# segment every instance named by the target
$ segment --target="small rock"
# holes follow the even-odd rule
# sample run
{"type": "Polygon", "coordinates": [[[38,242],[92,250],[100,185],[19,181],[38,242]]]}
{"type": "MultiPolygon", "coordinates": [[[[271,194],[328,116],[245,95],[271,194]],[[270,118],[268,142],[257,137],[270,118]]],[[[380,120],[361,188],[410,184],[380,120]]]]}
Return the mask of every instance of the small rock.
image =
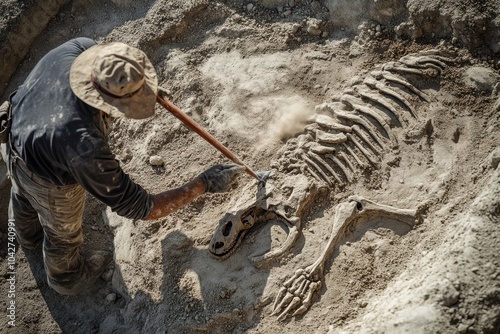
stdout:
{"type": "Polygon", "coordinates": [[[248,5],[247,3],[246,9],[247,7],[247,11],[251,11],[254,7],[254,4],[253,3],[249,3],[248,5]]]}
{"type": "Polygon", "coordinates": [[[115,302],[117,297],[116,294],[117,293],[111,293],[106,296],[106,300],[111,303],[114,303],[115,302]]]}
{"type": "Polygon", "coordinates": [[[309,35],[314,36],[319,36],[321,34],[321,30],[314,26],[308,26],[306,30],[307,31],[309,35]]]}
{"type": "Polygon", "coordinates": [[[458,332],[461,333],[466,333],[469,326],[465,324],[463,324],[463,323],[459,325],[458,328],[458,332]]]}
{"type": "Polygon", "coordinates": [[[464,79],[465,84],[480,91],[487,92],[491,93],[496,83],[500,80],[500,76],[494,70],[487,68],[479,66],[473,66],[465,71],[463,81],[464,79]]]}
{"type": "Polygon", "coordinates": [[[492,152],[490,156],[491,166],[494,169],[496,169],[498,166],[500,162],[500,148],[497,148],[492,152]]]}
{"type": "Polygon", "coordinates": [[[442,302],[444,306],[449,307],[455,305],[459,300],[460,294],[453,286],[450,281],[449,284],[444,285],[443,297],[442,302]]]}
{"type": "Polygon", "coordinates": [[[156,155],[149,157],[149,161],[150,165],[155,166],[162,166],[164,163],[163,157],[156,155]]]}
{"type": "Polygon", "coordinates": [[[108,282],[111,281],[113,274],[113,270],[111,269],[109,270],[108,270],[101,275],[102,279],[108,282]]]}
{"type": "Polygon", "coordinates": [[[312,36],[319,36],[322,32],[320,28],[321,20],[311,19],[307,21],[307,27],[306,29],[307,33],[311,35],[312,36]]]}
{"type": "Polygon", "coordinates": [[[314,11],[319,11],[321,9],[321,5],[319,1],[312,1],[311,5],[311,9],[314,11]]]}
{"type": "Polygon", "coordinates": [[[293,24],[291,29],[291,33],[294,34],[298,32],[301,27],[301,25],[296,23],[297,24],[293,24]]]}

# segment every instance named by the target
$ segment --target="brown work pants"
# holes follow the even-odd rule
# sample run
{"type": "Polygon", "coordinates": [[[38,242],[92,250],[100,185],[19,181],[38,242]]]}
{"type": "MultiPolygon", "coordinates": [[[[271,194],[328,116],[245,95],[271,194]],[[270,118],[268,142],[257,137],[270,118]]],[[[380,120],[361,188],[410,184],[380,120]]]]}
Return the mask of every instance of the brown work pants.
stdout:
{"type": "Polygon", "coordinates": [[[14,222],[18,241],[21,246],[27,249],[32,249],[39,240],[43,238],[43,256],[45,269],[49,286],[61,294],[74,294],[79,292],[83,283],[84,259],[80,252],[83,241],[82,220],[85,201],[85,193],[83,188],[79,185],[56,186],[28,170],[23,161],[6,152],[6,162],[10,164],[12,185],[8,216],[9,222],[14,222]]]}

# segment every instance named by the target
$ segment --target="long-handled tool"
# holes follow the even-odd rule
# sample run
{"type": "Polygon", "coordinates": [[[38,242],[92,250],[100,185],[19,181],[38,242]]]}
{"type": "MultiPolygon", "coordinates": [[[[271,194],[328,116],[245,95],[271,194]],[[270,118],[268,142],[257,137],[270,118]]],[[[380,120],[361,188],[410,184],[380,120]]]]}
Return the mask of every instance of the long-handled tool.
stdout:
{"type": "Polygon", "coordinates": [[[266,174],[258,173],[253,172],[247,165],[242,162],[239,158],[204,129],[195,121],[183,112],[177,107],[168,99],[159,93],[157,96],[157,102],[170,112],[177,118],[183,122],[186,126],[195,132],[203,138],[228,158],[237,164],[245,167],[245,171],[250,175],[254,177],[261,182],[265,182],[266,174]]]}

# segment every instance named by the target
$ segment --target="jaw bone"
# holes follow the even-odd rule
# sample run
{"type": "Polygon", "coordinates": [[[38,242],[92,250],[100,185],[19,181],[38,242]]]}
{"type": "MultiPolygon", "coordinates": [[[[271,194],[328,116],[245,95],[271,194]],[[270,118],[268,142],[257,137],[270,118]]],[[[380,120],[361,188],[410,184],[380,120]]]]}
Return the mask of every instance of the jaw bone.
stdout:
{"type": "MultiPolygon", "coordinates": [[[[279,191],[269,183],[258,183],[258,190],[255,197],[251,197],[251,189],[255,184],[250,184],[242,190],[243,195],[232,205],[233,209],[228,211],[220,221],[209,244],[209,252],[216,258],[222,260],[228,258],[238,247],[246,234],[255,224],[272,220],[277,220],[286,225],[288,232],[286,241],[279,247],[250,259],[254,266],[259,267],[273,259],[279,257],[289,250],[295,243],[300,233],[300,219],[302,212],[310,203],[317,192],[316,185],[309,182],[305,176],[297,175],[293,180],[293,185],[291,193],[284,195],[283,191],[279,191]]],[[[280,184],[280,189],[287,188],[291,184],[280,184]]]]}

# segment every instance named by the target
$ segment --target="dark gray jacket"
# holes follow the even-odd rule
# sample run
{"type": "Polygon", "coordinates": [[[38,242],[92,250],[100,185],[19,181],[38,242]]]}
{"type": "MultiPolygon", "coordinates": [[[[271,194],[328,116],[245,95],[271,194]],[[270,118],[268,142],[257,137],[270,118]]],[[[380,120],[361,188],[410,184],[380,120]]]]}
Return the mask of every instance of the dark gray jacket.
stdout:
{"type": "Polygon", "coordinates": [[[13,148],[32,172],[56,185],[80,184],[84,189],[110,207],[120,215],[133,219],[145,218],[151,211],[153,204],[153,196],[149,194],[140,186],[132,181],[119,165],[107,142],[107,127],[98,110],[81,101],[70,89],[69,76],[71,66],[76,57],[97,42],[87,38],[76,38],[65,43],[49,52],[43,57],[11,98],[12,108],[12,134],[13,148]]]}

